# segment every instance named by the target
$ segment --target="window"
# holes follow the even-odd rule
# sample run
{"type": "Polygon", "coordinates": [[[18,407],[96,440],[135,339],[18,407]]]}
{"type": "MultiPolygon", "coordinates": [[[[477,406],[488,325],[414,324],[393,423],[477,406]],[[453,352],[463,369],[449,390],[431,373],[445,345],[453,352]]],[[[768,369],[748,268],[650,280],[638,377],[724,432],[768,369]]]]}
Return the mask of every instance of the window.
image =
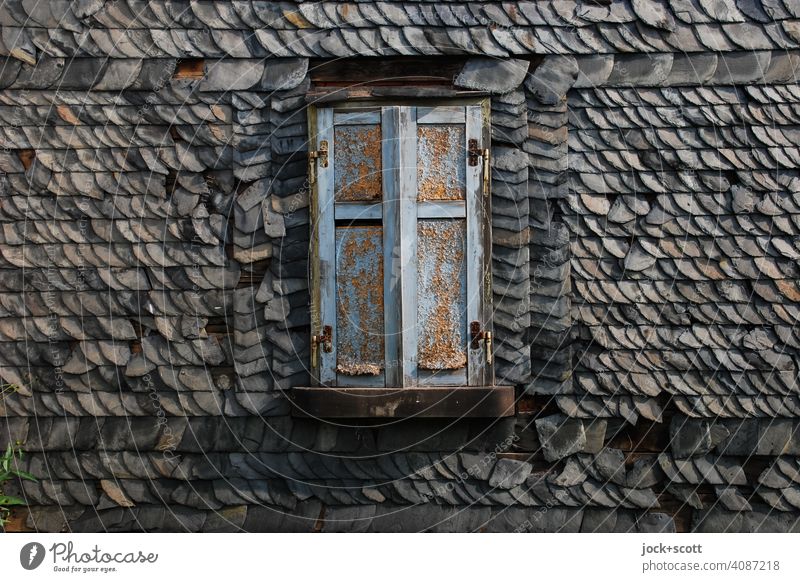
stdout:
{"type": "Polygon", "coordinates": [[[466,103],[377,105],[355,104],[310,109],[311,152],[309,166],[312,189],[311,287],[312,299],[312,375],[317,386],[325,388],[406,389],[450,388],[491,387],[494,379],[492,365],[488,101],[466,103]]]}

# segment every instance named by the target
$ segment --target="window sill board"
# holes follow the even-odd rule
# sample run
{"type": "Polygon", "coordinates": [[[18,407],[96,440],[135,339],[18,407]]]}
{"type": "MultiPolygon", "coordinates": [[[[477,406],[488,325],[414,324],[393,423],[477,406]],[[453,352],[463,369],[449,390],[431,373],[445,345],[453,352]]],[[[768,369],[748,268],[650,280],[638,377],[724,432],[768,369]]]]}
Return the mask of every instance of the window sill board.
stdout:
{"type": "Polygon", "coordinates": [[[293,406],[293,415],[298,416],[326,418],[401,418],[405,417],[428,418],[495,418],[513,416],[515,412],[515,395],[513,386],[472,386],[468,387],[421,387],[399,388],[327,387],[298,387],[290,389],[287,393],[293,406]]]}

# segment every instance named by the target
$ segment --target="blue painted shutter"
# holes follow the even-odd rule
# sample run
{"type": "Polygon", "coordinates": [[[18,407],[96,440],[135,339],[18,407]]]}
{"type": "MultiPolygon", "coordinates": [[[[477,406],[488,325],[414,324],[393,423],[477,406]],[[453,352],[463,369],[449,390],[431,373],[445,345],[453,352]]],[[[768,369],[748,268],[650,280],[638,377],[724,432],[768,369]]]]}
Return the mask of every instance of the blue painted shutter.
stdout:
{"type": "Polygon", "coordinates": [[[491,367],[488,363],[486,341],[472,343],[470,324],[490,333],[488,192],[483,177],[488,138],[481,105],[430,107],[387,107],[358,110],[316,109],[312,146],[319,152],[326,144],[328,164],[317,157],[312,202],[313,255],[312,260],[312,333],[325,336],[328,343],[320,348],[315,376],[322,385],[351,386],[478,385],[491,384],[491,367]]]}

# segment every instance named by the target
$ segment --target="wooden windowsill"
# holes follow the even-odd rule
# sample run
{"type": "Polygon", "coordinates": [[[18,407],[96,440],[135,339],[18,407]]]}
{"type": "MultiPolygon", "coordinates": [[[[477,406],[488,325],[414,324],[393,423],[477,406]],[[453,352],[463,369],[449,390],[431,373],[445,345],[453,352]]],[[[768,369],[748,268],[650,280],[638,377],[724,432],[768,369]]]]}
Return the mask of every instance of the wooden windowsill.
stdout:
{"type": "Polygon", "coordinates": [[[468,387],[420,387],[398,388],[330,387],[299,387],[288,390],[287,393],[293,406],[293,415],[298,416],[326,418],[401,418],[406,417],[429,418],[497,418],[515,415],[515,401],[514,388],[510,386],[472,386],[468,387]]]}

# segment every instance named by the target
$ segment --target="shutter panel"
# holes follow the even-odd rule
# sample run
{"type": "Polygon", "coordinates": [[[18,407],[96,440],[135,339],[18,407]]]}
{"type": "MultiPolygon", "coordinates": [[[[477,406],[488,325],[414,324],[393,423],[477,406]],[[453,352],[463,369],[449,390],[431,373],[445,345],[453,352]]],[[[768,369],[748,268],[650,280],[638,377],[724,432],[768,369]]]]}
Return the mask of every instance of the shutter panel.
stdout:
{"type": "Polygon", "coordinates": [[[311,125],[312,147],[319,157],[310,159],[310,177],[315,183],[312,192],[311,208],[312,212],[311,284],[312,290],[312,353],[312,374],[321,385],[336,385],[336,352],[337,338],[335,300],[335,271],[336,267],[335,250],[334,192],[332,165],[331,161],[335,154],[333,142],[333,109],[318,109],[311,125]],[[314,338],[325,337],[316,347],[314,338]]]}
{"type": "Polygon", "coordinates": [[[312,147],[318,152],[311,175],[317,177],[312,192],[312,333],[322,340],[314,376],[324,386],[349,386],[482,385],[491,383],[491,367],[486,364],[486,344],[471,342],[471,324],[489,332],[488,270],[489,236],[487,197],[484,192],[482,151],[488,144],[488,133],[483,122],[486,111],[480,105],[425,107],[384,107],[365,110],[318,108],[312,122],[312,147]]]}
{"type": "Polygon", "coordinates": [[[386,169],[387,197],[384,206],[387,240],[387,276],[385,284],[387,291],[386,315],[387,327],[387,361],[392,364],[388,369],[387,386],[412,386],[417,384],[417,357],[416,310],[417,294],[415,274],[417,267],[417,236],[408,236],[416,228],[416,160],[415,141],[409,138],[413,122],[414,108],[404,107],[388,107],[383,110],[384,124],[387,130],[384,148],[386,169]]]}
{"type": "Polygon", "coordinates": [[[482,106],[461,106],[417,107],[415,129],[417,158],[417,223],[416,234],[418,249],[417,263],[418,343],[418,384],[423,385],[481,385],[488,381],[484,342],[472,346],[470,325],[476,321],[481,331],[489,331],[485,310],[485,258],[487,220],[486,207],[489,198],[483,195],[483,156],[470,160],[470,148],[482,152],[487,141],[484,130],[482,106]]]}
{"type": "Polygon", "coordinates": [[[387,355],[387,326],[384,310],[386,303],[385,269],[387,252],[391,252],[384,226],[385,188],[392,188],[383,177],[385,132],[397,132],[384,126],[389,120],[379,109],[340,111],[330,108],[316,109],[312,140],[317,156],[315,163],[316,182],[312,192],[312,254],[317,257],[312,268],[312,334],[326,339],[318,349],[319,358],[313,374],[319,383],[330,386],[385,386],[387,355]],[[327,164],[322,156],[327,150],[327,164]]]}

